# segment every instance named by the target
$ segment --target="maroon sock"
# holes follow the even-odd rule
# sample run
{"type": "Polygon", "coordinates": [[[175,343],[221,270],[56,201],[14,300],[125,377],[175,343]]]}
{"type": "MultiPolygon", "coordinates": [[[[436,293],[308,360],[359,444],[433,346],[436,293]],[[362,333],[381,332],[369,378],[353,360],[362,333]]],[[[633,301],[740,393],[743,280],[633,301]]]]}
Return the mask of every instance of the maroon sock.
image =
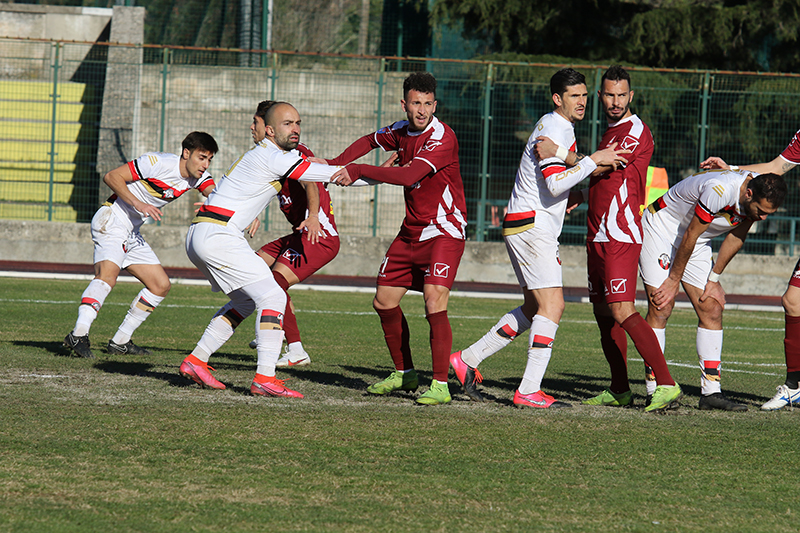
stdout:
{"type": "Polygon", "coordinates": [[[286,307],[284,313],[283,329],[285,334],[286,343],[300,342],[301,340],[299,329],[297,322],[296,317],[292,308],[291,299],[288,293],[289,283],[281,273],[273,271],[273,277],[278,284],[284,291],[286,293],[287,299],[286,307]]]}
{"type": "Polygon", "coordinates": [[[407,322],[401,308],[398,306],[390,309],[376,309],[380,319],[386,343],[395,366],[396,370],[408,370],[414,368],[411,356],[409,340],[410,333],[407,322]]]}
{"type": "Polygon", "coordinates": [[[449,369],[449,358],[452,348],[452,331],[446,310],[435,313],[426,316],[430,326],[430,342],[432,357],[433,379],[443,382],[447,382],[449,369]]]}
{"type": "Polygon", "coordinates": [[[655,375],[657,385],[671,386],[676,384],[671,376],[656,336],[651,327],[638,312],[635,312],[622,323],[622,327],[630,337],[639,353],[655,375]]]}
{"type": "Polygon", "coordinates": [[[785,337],[784,341],[787,372],[795,372],[800,371],[800,317],[785,315],[785,337]]]}
{"type": "Polygon", "coordinates": [[[616,322],[613,317],[600,315],[595,315],[596,321],[600,330],[602,348],[611,370],[611,381],[610,390],[616,394],[623,393],[630,390],[627,372],[627,338],[624,331],[616,322]]]}

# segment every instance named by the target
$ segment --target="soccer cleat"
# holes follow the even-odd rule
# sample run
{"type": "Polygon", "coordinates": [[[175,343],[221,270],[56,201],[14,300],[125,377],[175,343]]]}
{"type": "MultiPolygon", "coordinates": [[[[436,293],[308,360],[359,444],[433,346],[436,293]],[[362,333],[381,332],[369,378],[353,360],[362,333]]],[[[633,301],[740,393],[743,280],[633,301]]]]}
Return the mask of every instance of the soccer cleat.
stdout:
{"type": "Polygon", "coordinates": [[[289,389],[284,385],[285,380],[277,379],[275,376],[267,377],[267,381],[260,383],[256,381],[252,382],[250,390],[251,394],[256,395],[276,397],[304,398],[304,396],[300,392],[289,389]]]}
{"type": "Polygon", "coordinates": [[[179,371],[182,376],[195,382],[203,388],[209,388],[221,390],[225,389],[226,387],[223,383],[217,380],[208,370],[215,370],[208,365],[202,366],[191,362],[185,359],[180,366],[179,371]]]}
{"type": "Polygon", "coordinates": [[[715,409],[727,411],[736,411],[743,412],[748,410],[747,406],[729,399],[721,392],[720,392],[709,395],[701,396],[698,407],[701,410],[710,410],[715,409]]]}
{"type": "Polygon", "coordinates": [[[257,339],[253,339],[253,340],[249,342],[248,346],[252,349],[256,349],[257,347],[257,339]]]}
{"type": "Polygon", "coordinates": [[[646,412],[652,412],[654,411],[661,412],[672,409],[677,409],[679,406],[679,401],[683,396],[682,390],[678,384],[671,386],[657,386],[652,398],[651,403],[643,410],[646,412]]]}
{"type": "Polygon", "coordinates": [[[419,396],[416,401],[417,403],[427,405],[435,405],[449,403],[451,400],[451,396],[449,392],[449,387],[447,383],[440,383],[439,381],[433,380],[428,391],[419,396]]]}
{"type": "Polygon", "coordinates": [[[556,400],[551,396],[540,390],[536,392],[525,395],[516,390],[513,398],[513,402],[516,407],[521,408],[527,407],[544,409],[549,408],[568,408],[573,406],[568,403],[556,400]]]}
{"type": "Polygon", "coordinates": [[[777,394],[769,401],[762,405],[761,410],[770,411],[779,410],[788,405],[791,406],[800,404],[800,387],[793,389],[784,384],[777,387],[777,394]]]}
{"type": "Polygon", "coordinates": [[[283,368],[309,365],[311,361],[310,357],[303,348],[292,350],[287,346],[282,357],[277,360],[276,367],[279,368],[283,368]]]}
{"type": "Polygon", "coordinates": [[[594,397],[582,401],[581,403],[585,405],[608,406],[620,407],[631,406],[633,405],[633,398],[631,390],[617,394],[609,390],[611,389],[605,389],[602,393],[594,397]]]}
{"type": "Polygon", "coordinates": [[[83,358],[96,358],[90,348],[90,344],[88,335],[78,337],[74,336],[71,331],[64,339],[63,345],[71,350],[76,355],[83,358]]]}
{"type": "Polygon", "coordinates": [[[479,371],[475,368],[471,367],[465,363],[461,357],[461,350],[450,355],[450,363],[466,395],[474,401],[481,402],[485,400],[477,388],[477,383],[482,382],[483,378],[479,371]]]}
{"type": "Polygon", "coordinates": [[[396,390],[415,391],[418,387],[418,378],[416,370],[412,369],[408,372],[396,371],[392,373],[385,379],[368,387],[367,392],[371,394],[382,395],[388,394],[396,390]]]}
{"type": "Polygon", "coordinates": [[[126,343],[122,345],[113,342],[113,340],[109,340],[107,347],[107,351],[109,354],[120,355],[140,355],[147,356],[152,355],[150,351],[136,345],[130,340],[126,343]]]}

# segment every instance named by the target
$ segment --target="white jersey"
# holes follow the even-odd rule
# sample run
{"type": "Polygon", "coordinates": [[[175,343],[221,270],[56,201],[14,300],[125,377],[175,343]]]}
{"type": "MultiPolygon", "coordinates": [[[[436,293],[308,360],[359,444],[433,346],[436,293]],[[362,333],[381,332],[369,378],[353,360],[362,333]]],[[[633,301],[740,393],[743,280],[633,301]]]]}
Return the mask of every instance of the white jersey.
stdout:
{"type": "Polygon", "coordinates": [[[658,220],[659,232],[664,231],[673,238],[673,246],[677,248],[692,218],[696,215],[703,221],[710,224],[698,238],[696,247],[702,246],[713,238],[731,231],[746,218],[742,213],[739,201],[742,185],[747,177],[754,173],[743,170],[712,170],[703,171],[688,177],[672,187],[660,198],[648,207],[649,212],[658,220]]]}
{"type": "Polygon", "coordinates": [[[329,182],[331,176],[342,167],[313,163],[296,150],[284,151],[265,138],[244,154],[229,168],[199,211],[193,222],[210,222],[228,227],[235,232],[242,232],[265,208],[281,189],[284,179],[293,179],[303,181],[329,182]]]}
{"type": "Polygon", "coordinates": [[[548,233],[557,238],[561,232],[570,188],[589,176],[596,166],[590,158],[584,158],[577,166],[567,169],[564,161],[554,157],[538,161],[533,150],[537,136],[546,136],[560,146],[576,152],[576,143],[573,123],[554,111],[541,117],[530,136],[522,156],[509,202],[506,216],[503,227],[503,234],[507,236],[522,232],[535,226],[540,230],[548,233]]]}
{"type": "MultiPolygon", "coordinates": [[[[129,168],[133,177],[133,181],[127,184],[128,190],[139,200],[160,209],[189,190],[195,188],[201,191],[215,184],[209,172],[204,172],[200,179],[182,177],[180,170],[180,156],[168,153],[149,152],[128,163],[129,168]]],[[[137,231],[147,217],[125,202],[118,198],[116,194],[111,196],[105,205],[110,205],[118,221],[124,225],[129,231],[137,231]]]]}

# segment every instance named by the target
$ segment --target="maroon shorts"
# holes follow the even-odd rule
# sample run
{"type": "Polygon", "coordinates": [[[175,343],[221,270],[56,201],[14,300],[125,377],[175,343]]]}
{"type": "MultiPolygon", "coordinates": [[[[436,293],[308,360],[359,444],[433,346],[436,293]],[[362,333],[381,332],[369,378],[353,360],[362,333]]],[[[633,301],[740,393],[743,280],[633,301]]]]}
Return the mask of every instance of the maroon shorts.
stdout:
{"type": "Polygon", "coordinates": [[[638,264],[641,248],[641,244],[636,244],[613,242],[589,242],[587,247],[588,286],[591,303],[607,303],[635,301],[638,264]]]}
{"type": "Polygon", "coordinates": [[[439,237],[421,242],[413,242],[398,236],[393,242],[387,252],[378,272],[377,285],[403,287],[422,292],[423,284],[438,285],[451,289],[464,251],[465,245],[464,241],[446,237],[439,237]]]}
{"type": "Polygon", "coordinates": [[[275,240],[263,246],[260,251],[276,259],[276,262],[286,265],[297,277],[301,282],[335,258],[339,250],[340,241],[338,236],[329,236],[313,244],[308,243],[305,233],[295,232],[275,240]]]}
{"type": "Polygon", "coordinates": [[[795,266],[791,277],[789,281],[789,286],[792,286],[800,288],[800,259],[795,266]]]}

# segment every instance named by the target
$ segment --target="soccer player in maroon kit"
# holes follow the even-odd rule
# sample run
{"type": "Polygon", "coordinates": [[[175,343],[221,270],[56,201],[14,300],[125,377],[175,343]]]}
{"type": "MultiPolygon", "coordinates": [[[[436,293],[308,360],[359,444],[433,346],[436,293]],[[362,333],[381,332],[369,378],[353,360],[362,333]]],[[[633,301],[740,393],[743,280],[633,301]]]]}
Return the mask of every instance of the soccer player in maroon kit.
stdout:
{"type": "MultiPolygon", "coordinates": [[[[777,387],[777,392],[774,397],[762,405],[761,409],[768,411],[781,409],[787,405],[800,404],[800,261],[797,262],[787,288],[782,298],[782,302],[785,312],[785,337],[784,342],[787,373],[785,383],[777,387]]],[[[800,164],[800,131],[798,131],[783,152],[770,162],[744,166],[740,169],[763,173],[770,173],[782,175],[800,164]]],[[[737,169],[737,167],[728,165],[721,159],[717,157],[711,157],[701,163],[701,168],[708,169],[720,168],[725,169],[737,169]]]]}
{"type": "MultiPolygon", "coordinates": [[[[612,66],[603,75],[598,96],[609,124],[598,148],[606,148],[616,141],[620,148],[631,151],[625,157],[628,163],[614,170],[592,176],[588,193],[587,265],[590,297],[601,336],[601,345],[611,370],[611,385],[598,396],[582,401],[588,405],[621,406],[633,405],[627,372],[627,334],[646,363],[654,372],[658,384],[646,411],[657,411],[677,407],[683,392],[671,377],[662,351],[653,330],[636,310],[634,305],[638,264],[642,243],[641,217],[646,201],[645,191],[647,171],[654,149],[652,135],[646,124],[628,108],[633,98],[629,74],[621,66],[612,66]]],[[[537,145],[537,155],[541,158],[555,155],[552,142],[537,145]]],[[[576,163],[576,153],[570,153],[566,161],[568,165],[576,163]]]]}
{"type": "MultiPolygon", "coordinates": [[[[398,152],[397,166],[388,168],[359,164],[348,165],[346,169],[354,181],[359,177],[403,186],[406,206],[406,215],[398,235],[387,252],[378,272],[376,295],[372,304],[380,318],[387,345],[396,369],[387,379],[367,387],[370,394],[384,395],[396,390],[415,391],[418,387],[418,378],[413,364],[409,343],[409,328],[400,305],[401,299],[409,289],[421,291],[425,300],[426,317],[430,325],[430,339],[433,363],[433,379],[429,390],[416,399],[418,403],[430,405],[443,404],[451,401],[448,385],[449,358],[452,346],[452,332],[447,313],[449,294],[465,247],[466,205],[458,158],[458,142],[452,129],[436,119],[435,79],[430,73],[413,73],[404,81],[401,105],[407,116],[407,121],[400,121],[357,140],[329,164],[348,164],[376,148],[398,152]]],[[[332,181],[345,185],[351,184],[350,178],[338,179],[335,174],[332,181]]]]}

